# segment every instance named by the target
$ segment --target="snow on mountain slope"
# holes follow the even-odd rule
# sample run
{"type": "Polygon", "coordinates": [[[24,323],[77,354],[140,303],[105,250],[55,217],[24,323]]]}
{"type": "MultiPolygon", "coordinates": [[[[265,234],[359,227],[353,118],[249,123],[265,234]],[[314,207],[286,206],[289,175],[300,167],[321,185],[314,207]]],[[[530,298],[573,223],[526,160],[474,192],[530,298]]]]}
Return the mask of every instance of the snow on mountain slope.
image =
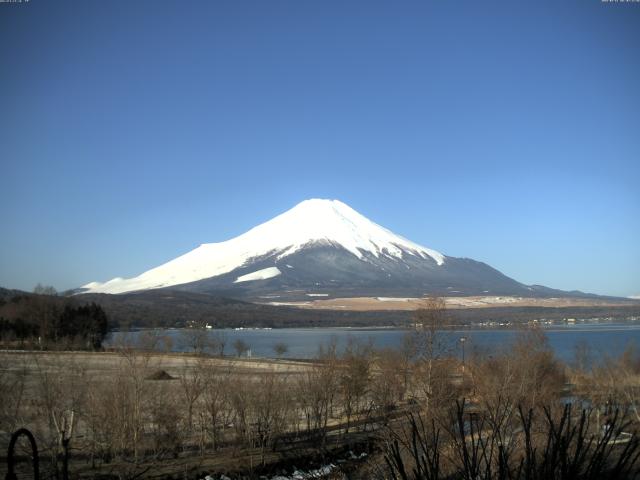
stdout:
{"type": "Polygon", "coordinates": [[[269,267],[238,277],[233,283],[238,283],[250,281],[261,280],[272,278],[281,274],[282,272],[276,267],[269,267]]]}
{"type": "Polygon", "coordinates": [[[84,293],[121,293],[131,291],[160,288],[192,282],[221,275],[247,264],[252,259],[270,254],[277,254],[279,259],[286,257],[300,250],[306,245],[317,243],[326,243],[340,246],[362,261],[366,261],[365,252],[377,257],[384,256],[402,259],[404,255],[433,259],[437,265],[444,265],[445,256],[434,250],[421,246],[395,234],[381,226],[369,220],[342,202],[334,200],[311,199],[300,203],[290,210],[266,222],[233,239],[224,242],[204,244],[186,254],[131,279],[116,278],[105,283],[93,282],[83,286],[84,293]]]}

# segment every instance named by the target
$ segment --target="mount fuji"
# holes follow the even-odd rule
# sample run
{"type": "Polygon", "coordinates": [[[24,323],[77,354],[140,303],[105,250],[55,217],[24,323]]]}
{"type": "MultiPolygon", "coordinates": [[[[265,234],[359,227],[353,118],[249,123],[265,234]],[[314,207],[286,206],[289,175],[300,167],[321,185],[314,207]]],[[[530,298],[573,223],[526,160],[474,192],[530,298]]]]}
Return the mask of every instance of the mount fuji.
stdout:
{"type": "MultiPolygon", "coordinates": [[[[183,255],[133,278],[115,278],[104,283],[94,282],[82,286],[78,293],[103,293],[116,294],[157,289],[168,289],[202,293],[211,293],[254,300],[275,299],[297,300],[315,297],[392,296],[420,296],[431,294],[454,296],[475,295],[514,295],[532,297],[567,296],[568,292],[521,284],[484,263],[465,258],[450,257],[406,239],[373,222],[338,200],[311,199],[302,202],[286,212],[228,241],[204,244],[183,255]]],[[[570,292],[575,296],[588,296],[579,292],[570,292]]]]}

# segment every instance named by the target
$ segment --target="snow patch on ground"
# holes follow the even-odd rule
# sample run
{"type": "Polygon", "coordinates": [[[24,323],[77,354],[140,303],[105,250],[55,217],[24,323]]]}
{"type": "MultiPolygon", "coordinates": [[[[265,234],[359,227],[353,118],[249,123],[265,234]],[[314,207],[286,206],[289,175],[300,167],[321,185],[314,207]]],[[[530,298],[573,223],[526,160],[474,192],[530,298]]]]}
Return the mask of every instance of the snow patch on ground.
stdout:
{"type": "Polygon", "coordinates": [[[270,302],[266,303],[269,305],[276,306],[299,306],[312,305],[312,303],[308,301],[304,301],[302,302],[270,302]]]}
{"type": "Polygon", "coordinates": [[[466,306],[468,307],[492,305],[501,305],[518,303],[522,301],[523,297],[501,296],[480,296],[478,297],[450,297],[445,299],[446,303],[450,305],[466,306]]]}

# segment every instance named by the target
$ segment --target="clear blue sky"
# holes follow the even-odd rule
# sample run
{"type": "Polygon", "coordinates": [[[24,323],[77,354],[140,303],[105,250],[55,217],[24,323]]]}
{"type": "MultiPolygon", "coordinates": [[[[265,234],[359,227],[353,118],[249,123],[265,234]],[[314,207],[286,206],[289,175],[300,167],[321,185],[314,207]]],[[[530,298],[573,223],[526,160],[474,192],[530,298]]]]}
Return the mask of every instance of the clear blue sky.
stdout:
{"type": "Polygon", "coordinates": [[[25,3],[0,3],[0,286],[31,290],[38,281],[62,289],[117,276],[133,276],[204,243],[228,239],[310,197],[336,198],[397,233],[444,253],[484,261],[521,282],[614,295],[640,294],[640,3],[603,3],[599,0],[386,2],[302,1],[69,1],[31,0],[25,3]]]}

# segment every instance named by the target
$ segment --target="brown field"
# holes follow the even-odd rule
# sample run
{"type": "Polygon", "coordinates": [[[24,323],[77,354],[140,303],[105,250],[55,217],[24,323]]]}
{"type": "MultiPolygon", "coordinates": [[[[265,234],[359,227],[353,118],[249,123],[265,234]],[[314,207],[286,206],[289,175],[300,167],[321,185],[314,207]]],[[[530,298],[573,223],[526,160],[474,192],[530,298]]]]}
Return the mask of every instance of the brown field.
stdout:
{"type": "MultiPolygon", "coordinates": [[[[76,477],[91,477],[97,473],[119,477],[177,476],[196,479],[198,472],[259,472],[261,468],[268,471],[291,457],[296,459],[296,465],[334,449],[338,456],[344,442],[355,445],[370,434],[355,431],[346,436],[341,426],[343,418],[338,412],[325,422],[326,436],[335,439],[321,451],[313,439],[301,433],[306,421],[293,406],[291,394],[318,365],[310,362],[268,359],[218,358],[179,354],[124,350],[119,352],[68,352],[0,351],[0,391],[1,395],[0,425],[0,479],[7,475],[6,453],[10,434],[21,427],[27,427],[36,436],[45,478],[51,478],[60,464],[51,460],[57,449],[56,431],[49,420],[73,409],[76,421],[71,444],[73,448],[70,467],[76,477]],[[225,415],[219,426],[222,430],[214,447],[204,439],[207,416],[206,398],[215,398],[217,388],[228,400],[227,409],[238,399],[249,402],[246,406],[253,423],[268,415],[271,422],[278,418],[283,424],[269,436],[268,442],[276,441],[276,436],[287,436],[295,426],[296,439],[267,447],[267,438],[260,446],[256,436],[238,438],[234,425],[238,419],[225,415]],[[132,463],[130,458],[111,457],[96,442],[88,440],[96,428],[109,432],[136,420],[139,424],[140,460],[132,463]],[[194,405],[193,426],[187,425],[186,394],[194,394],[197,388],[200,393],[194,405]],[[262,410],[262,401],[271,401],[278,412],[262,410]],[[136,408],[141,408],[139,420],[131,416],[136,408]],[[118,416],[117,409],[130,413],[122,417],[118,416]],[[138,392],[139,400],[125,393],[138,392]],[[91,425],[97,419],[99,426],[91,425]]],[[[28,462],[22,461],[18,478],[29,478],[28,462]]],[[[122,457],[131,456],[131,448],[122,457]]],[[[353,417],[352,426],[359,424],[353,417]]]]}
{"type": "MultiPolygon", "coordinates": [[[[613,300],[574,298],[567,297],[555,298],[534,298],[503,296],[471,296],[469,297],[443,297],[446,303],[447,308],[453,309],[468,308],[521,307],[600,307],[627,306],[630,302],[623,300],[613,300]]],[[[350,298],[322,299],[294,302],[270,302],[271,305],[285,305],[308,309],[329,310],[365,311],[411,311],[421,308],[424,304],[423,298],[366,297],[350,298]]]]}
{"type": "MultiPolygon", "coordinates": [[[[83,373],[87,378],[97,380],[116,374],[123,363],[123,356],[116,352],[101,352],[17,351],[0,351],[0,373],[4,372],[19,371],[29,380],[34,381],[43,369],[65,365],[82,368],[83,373]]],[[[206,367],[221,370],[232,369],[236,372],[248,375],[257,375],[266,371],[294,375],[307,371],[311,363],[297,361],[269,359],[253,359],[229,357],[221,358],[207,357],[206,359],[186,353],[145,353],[146,370],[152,371],[163,370],[171,376],[176,378],[197,367],[202,367],[202,362],[206,362],[206,367]]],[[[31,390],[30,381],[27,386],[27,393],[31,390]]]]}

